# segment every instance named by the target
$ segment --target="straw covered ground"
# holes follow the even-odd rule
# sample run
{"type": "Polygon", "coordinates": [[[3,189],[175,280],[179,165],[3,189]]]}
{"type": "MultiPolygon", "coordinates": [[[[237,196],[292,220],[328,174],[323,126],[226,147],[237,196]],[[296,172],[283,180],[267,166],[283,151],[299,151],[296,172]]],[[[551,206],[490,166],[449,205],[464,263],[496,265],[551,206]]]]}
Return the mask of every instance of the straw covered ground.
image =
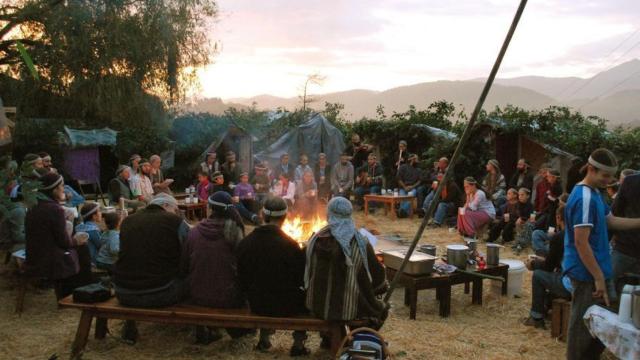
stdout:
{"type": "MultiPolygon", "coordinates": [[[[565,344],[552,339],[549,332],[520,325],[520,319],[528,314],[531,287],[530,274],[526,273],[522,298],[509,298],[492,294],[489,284],[485,285],[483,306],[471,305],[471,296],[463,294],[463,285],[453,287],[451,317],[444,319],[439,317],[435,291],[423,291],[419,293],[417,321],[408,320],[408,309],[403,304],[403,292],[400,288],[392,297],[392,311],[382,331],[390,346],[394,359],[560,359],[565,357],[565,344]]],[[[27,294],[24,312],[21,317],[14,314],[15,288],[7,267],[3,267],[0,279],[0,359],[46,359],[55,353],[61,358],[67,358],[79,318],[79,312],[71,310],[57,310],[52,290],[30,290],[27,294]]],[[[191,328],[143,323],[140,327],[140,339],[134,347],[119,341],[120,321],[109,321],[110,333],[104,341],[90,339],[83,359],[263,359],[288,358],[288,351],[292,340],[288,332],[278,332],[274,339],[274,347],[268,354],[253,352],[255,337],[234,341],[227,337],[208,346],[194,346],[191,328]]],[[[398,234],[408,239],[412,238],[419,225],[418,219],[401,219],[393,222],[380,213],[365,219],[361,212],[356,215],[357,224],[387,234],[398,234]]],[[[459,236],[444,229],[426,230],[421,242],[438,245],[439,254],[446,244],[460,242],[459,236]]],[[[311,333],[308,344],[312,352],[310,359],[328,359],[328,352],[319,349],[319,336],[311,333]]],[[[526,258],[526,254],[517,257],[509,249],[501,253],[501,258],[526,258]]]]}

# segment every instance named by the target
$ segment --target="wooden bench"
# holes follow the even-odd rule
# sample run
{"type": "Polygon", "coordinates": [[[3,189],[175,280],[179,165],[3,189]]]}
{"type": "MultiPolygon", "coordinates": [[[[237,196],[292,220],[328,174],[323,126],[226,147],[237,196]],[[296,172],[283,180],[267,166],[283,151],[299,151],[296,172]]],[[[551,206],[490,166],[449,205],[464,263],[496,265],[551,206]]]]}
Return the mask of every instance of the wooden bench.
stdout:
{"type": "Polygon", "coordinates": [[[89,304],[79,303],[74,303],[71,296],[58,301],[60,308],[66,308],[77,309],[82,311],[75,338],[72,346],[71,359],[78,359],[84,350],[90,330],[93,318],[96,318],[95,339],[101,339],[105,337],[107,332],[107,319],[131,320],[180,325],[199,325],[226,328],[239,328],[285,330],[301,330],[322,332],[330,335],[331,353],[335,356],[339,350],[340,343],[346,334],[346,325],[357,327],[365,325],[363,321],[353,321],[348,324],[341,322],[333,322],[307,317],[278,318],[254,315],[247,309],[216,309],[182,304],[168,307],[153,309],[146,309],[121,306],[115,297],[105,302],[89,304]]]}
{"type": "Polygon", "coordinates": [[[557,338],[561,341],[566,341],[568,332],[568,325],[570,316],[571,308],[571,302],[565,299],[557,298],[552,301],[552,306],[551,337],[557,338]]]}

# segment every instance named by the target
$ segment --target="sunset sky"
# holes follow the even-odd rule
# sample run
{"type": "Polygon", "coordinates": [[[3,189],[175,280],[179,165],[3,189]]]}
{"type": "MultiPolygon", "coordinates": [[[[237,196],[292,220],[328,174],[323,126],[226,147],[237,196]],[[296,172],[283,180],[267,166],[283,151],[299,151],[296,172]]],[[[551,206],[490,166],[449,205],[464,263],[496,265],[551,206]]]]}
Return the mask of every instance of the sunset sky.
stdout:
{"type": "MultiPolygon", "coordinates": [[[[324,84],[313,88],[311,92],[322,93],[354,89],[383,90],[397,86],[437,80],[461,80],[487,76],[518,5],[519,0],[304,0],[219,0],[220,14],[209,35],[222,47],[214,63],[200,72],[200,88],[194,92],[200,97],[219,97],[225,99],[266,94],[281,96],[296,96],[307,74],[318,73],[326,77],[324,84]]],[[[512,77],[526,75],[587,77],[615,65],[640,55],[640,0],[573,1],[569,0],[531,0],[528,4],[498,77],[512,77]]]]}

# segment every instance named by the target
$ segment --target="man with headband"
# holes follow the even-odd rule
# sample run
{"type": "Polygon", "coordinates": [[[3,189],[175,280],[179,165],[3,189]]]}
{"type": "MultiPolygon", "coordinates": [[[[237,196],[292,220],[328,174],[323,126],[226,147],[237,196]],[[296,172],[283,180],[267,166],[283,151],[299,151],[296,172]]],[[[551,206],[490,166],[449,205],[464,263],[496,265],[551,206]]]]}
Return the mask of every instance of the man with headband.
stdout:
{"type": "MultiPolygon", "coordinates": [[[[145,308],[169,306],[181,301],[187,291],[186,283],[180,274],[179,267],[182,245],[187,235],[188,226],[178,214],[178,203],[172,196],[162,193],[155,196],[147,207],[125,218],[121,226],[120,235],[120,249],[119,256],[113,271],[113,281],[115,285],[116,296],[122,305],[145,308]]],[[[134,321],[127,321],[123,329],[123,339],[130,342],[135,342],[137,337],[137,330],[134,321]]]]}
{"type": "MultiPolygon", "coordinates": [[[[305,264],[305,255],[299,244],[282,231],[281,227],[287,216],[287,204],[281,197],[269,197],[265,202],[263,212],[266,224],[257,228],[241,241],[237,251],[238,261],[238,274],[241,287],[248,299],[251,311],[257,315],[279,317],[289,317],[299,315],[306,312],[304,305],[304,293],[302,289],[305,264]]],[[[307,337],[305,331],[293,331],[294,343],[290,351],[291,356],[308,355],[309,351],[304,345],[307,337]]],[[[267,351],[271,346],[270,338],[274,331],[261,328],[259,341],[256,348],[261,351],[267,351]]]]}
{"type": "Polygon", "coordinates": [[[607,149],[597,149],[591,155],[586,166],[586,175],[582,181],[575,186],[567,202],[565,213],[566,228],[564,257],[562,264],[563,273],[569,277],[572,290],[572,302],[567,341],[567,359],[587,359],[598,358],[604,349],[603,344],[596,338],[592,337],[584,322],[583,317],[587,309],[594,304],[603,303],[608,306],[614,301],[616,296],[612,280],[612,264],[610,250],[608,228],[612,230],[629,230],[640,229],[640,219],[628,219],[614,216],[602,198],[601,190],[614,180],[618,165],[615,155],[607,149]]]}

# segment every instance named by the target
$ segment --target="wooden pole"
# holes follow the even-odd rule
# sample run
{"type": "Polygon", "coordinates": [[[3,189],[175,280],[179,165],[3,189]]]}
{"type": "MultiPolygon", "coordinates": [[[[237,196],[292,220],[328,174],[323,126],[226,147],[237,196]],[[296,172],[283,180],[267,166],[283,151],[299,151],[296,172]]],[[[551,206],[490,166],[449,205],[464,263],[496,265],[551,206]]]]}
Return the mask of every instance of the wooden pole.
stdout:
{"type": "Polygon", "coordinates": [[[470,136],[474,125],[488,95],[517,26],[525,8],[527,0],[521,0],[510,27],[487,81],[484,86],[474,110],[451,159],[448,167],[436,190],[434,201],[432,201],[411,244],[401,265],[392,281],[384,299],[384,303],[388,303],[397,285],[400,276],[403,272],[424,231],[429,220],[432,216],[434,211],[443,188],[446,184],[448,179],[452,176],[453,170],[470,136]]]}

